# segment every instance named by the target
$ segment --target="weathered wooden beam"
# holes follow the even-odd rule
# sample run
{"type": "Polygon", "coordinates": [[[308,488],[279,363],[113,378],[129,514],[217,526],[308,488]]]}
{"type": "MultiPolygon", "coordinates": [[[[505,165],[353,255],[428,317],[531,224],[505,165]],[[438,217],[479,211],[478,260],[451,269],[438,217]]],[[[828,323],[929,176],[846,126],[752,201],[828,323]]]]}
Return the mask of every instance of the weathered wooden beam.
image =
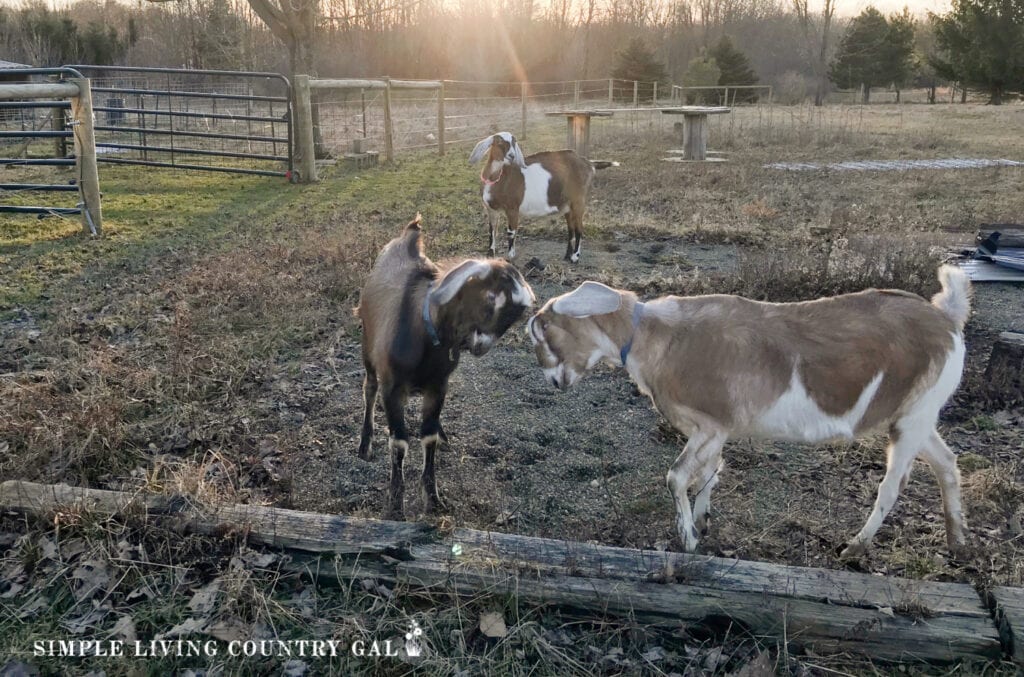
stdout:
{"type": "Polygon", "coordinates": [[[884,660],[951,661],[966,658],[991,660],[1010,650],[1013,633],[1024,626],[1022,592],[1008,587],[994,594],[1001,607],[1002,638],[983,600],[968,585],[876,577],[851,572],[803,568],[685,554],[627,549],[458,528],[443,535],[426,525],[309,513],[261,506],[233,505],[205,508],[175,496],[158,496],[11,481],[0,484],[0,508],[43,514],[71,506],[107,514],[135,515],[144,519],[171,519],[184,529],[203,534],[244,536],[249,542],[289,549],[284,567],[317,579],[384,578],[431,592],[462,595],[511,594],[526,603],[554,605],[586,613],[630,617],[661,626],[732,627],[736,631],[823,652],[857,651],[884,660]]]}
{"type": "Polygon", "coordinates": [[[977,231],[976,243],[981,243],[990,235],[994,232],[1000,232],[1001,234],[998,244],[1000,248],[1007,247],[1024,248],[1024,229],[1020,228],[1018,224],[987,224],[977,231]]]}
{"type": "Polygon", "coordinates": [[[80,91],[78,85],[71,82],[64,83],[4,84],[0,89],[0,101],[36,99],[43,98],[65,99],[78,96],[80,91]]]}
{"type": "Polygon", "coordinates": [[[1024,668],[1024,589],[999,586],[989,591],[989,597],[999,629],[1001,638],[1005,647],[1018,665],[1024,668]]]}

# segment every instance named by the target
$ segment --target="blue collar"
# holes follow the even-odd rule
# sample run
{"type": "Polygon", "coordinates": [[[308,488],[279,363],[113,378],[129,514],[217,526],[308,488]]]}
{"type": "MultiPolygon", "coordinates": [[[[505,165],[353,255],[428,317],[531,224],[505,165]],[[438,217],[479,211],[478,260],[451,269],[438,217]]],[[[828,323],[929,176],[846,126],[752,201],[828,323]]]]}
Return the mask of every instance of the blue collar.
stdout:
{"type": "Polygon", "coordinates": [[[632,315],[632,331],[629,339],[625,345],[620,349],[620,356],[622,364],[624,367],[632,346],[635,333],[643,314],[645,304],[637,300],[632,315]]]}
{"type": "Polygon", "coordinates": [[[433,346],[437,347],[441,345],[441,341],[438,332],[431,319],[430,314],[430,301],[431,291],[434,285],[433,280],[428,286],[424,299],[422,310],[422,315],[425,329],[430,340],[433,346]]]}

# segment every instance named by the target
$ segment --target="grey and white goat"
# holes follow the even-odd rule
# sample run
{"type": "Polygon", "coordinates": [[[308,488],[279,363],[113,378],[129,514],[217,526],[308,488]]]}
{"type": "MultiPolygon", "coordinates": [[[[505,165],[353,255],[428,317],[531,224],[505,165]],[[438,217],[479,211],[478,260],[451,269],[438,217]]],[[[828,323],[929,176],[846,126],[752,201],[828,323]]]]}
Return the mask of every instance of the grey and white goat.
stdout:
{"type": "Polygon", "coordinates": [[[385,246],[369,274],[356,311],[362,322],[362,354],[366,372],[363,391],[365,408],[358,455],[368,459],[374,430],[374,406],[380,390],[390,433],[391,469],[387,515],[394,518],[403,517],[403,461],[409,445],[404,413],[409,394],[423,394],[421,441],[424,451],[422,483],[426,511],[431,512],[442,507],[437,490],[434,467],[435,452],[444,433],[439,420],[451,374],[457,367],[462,349],[481,357],[536,300],[530,287],[511,263],[495,260],[465,260],[444,272],[423,254],[419,214],[400,235],[385,246]]]}
{"type": "Polygon", "coordinates": [[[570,150],[547,151],[525,156],[515,137],[510,132],[500,132],[478,142],[470,156],[470,163],[483,162],[480,178],[483,184],[482,197],[487,210],[490,237],[489,256],[496,256],[495,231],[500,213],[504,212],[507,220],[508,259],[515,258],[515,242],[520,218],[532,218],[558,214],[564,215],[569,232],[565,260],[576,262],[580,259],[584,217],[589,188],[596,169],[618,166],[617,162],[591,161],[570,150]]]}
{"type": "Polygon", "coordinates": [[[894,290],[873,290],[799,303],[763,303],[735,296],[665,297],[642,304],[635,294],[587,281],[574,291],[551,300],[527,323],[538,360],[549,382],[564,391],[601,360],[622,366],[663,416],[689,439],[666,476],[676,507],[678,532],[685,550],[693,552],[708,524],[711,491],[718,482],[724,444],[729,437],[753,437],[811,443],[858,438],[879,430],[888,432],[887,470],[868,521],[843,552],[844,558],[863,554],[894,504],[918,456],[932,467],[941,489],[948,545],[954,549],[966,543],[957,460],[935,429],[939,411],[960,384],[965,352],[962,331],[970,310],[970,284],[962,270],[947,265],[938,269],[942,289],[929,303],[915,294],[894,290]],[[692,511],[687,492],[697,489],[692,511]]]}

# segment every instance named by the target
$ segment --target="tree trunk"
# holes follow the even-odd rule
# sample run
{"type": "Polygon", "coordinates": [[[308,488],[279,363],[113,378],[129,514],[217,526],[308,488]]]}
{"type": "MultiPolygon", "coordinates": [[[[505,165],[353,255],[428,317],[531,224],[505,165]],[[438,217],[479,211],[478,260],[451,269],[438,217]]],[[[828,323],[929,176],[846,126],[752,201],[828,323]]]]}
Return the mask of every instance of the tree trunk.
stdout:
{"type": "Polygon", "coordinates": [[[870,86],[865,83],[862,86],[862,104],[869,104],[870,94],[870,86]]]}
{"type": "Polygon", "coordinates": [[[895,90],[896,96],[896,102],[898,105],[901,101],[901,91],[898,89],[895,90]]]}
{"type": "Polygon", "coordinates": [[[960,102],[961,104],[965,104],[967,99],[967,87],[965,86],[961,86],[961,98],[960,102]]]}
{"type": "Polygon", "coordinates": [[[935,104],[936,102],[937,88],[934,84],[929,87],[928,92],[928,104],[935,104]]]}
{"type": "Polygon", "coordinates": [[[1002,105],[1002,100],[1003,90],[1002,86],[995,85],[991,88],[990,92],[990,96],[989,105],[1002,105]]]}

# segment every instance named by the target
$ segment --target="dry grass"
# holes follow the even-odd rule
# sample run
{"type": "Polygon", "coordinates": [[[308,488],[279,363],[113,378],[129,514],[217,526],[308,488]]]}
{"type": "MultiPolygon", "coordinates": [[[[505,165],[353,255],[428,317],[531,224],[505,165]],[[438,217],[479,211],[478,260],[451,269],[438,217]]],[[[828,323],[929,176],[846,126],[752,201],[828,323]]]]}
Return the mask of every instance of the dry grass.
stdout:
{"type": "MultiPolygon", "coordinates": [[[[357,174],[329,169],[318,187],[288,187],[257,180],[148,172],[142,188],[128,170],[103,174],[108,235],[104,242],[83,242],[74,221],[0,221],[0,476],[183,493],[203,502],[247,501],[376,515],[385,464],[355,462],[350,453],[359,418],[358,327],[350,313],[363,277],[379,249],[416,210],[423,211],[431,256],[479,254],[486,245],[474,170],[455,152],[441,160],[428,154],[405,156],[397,166],[357,174]],[[330,495],[336,477],[346,490],[330,495]]],[[[548,265],[530,278],[543,298],[589,277],[652,294],[730,292],[782,302],[882,285],[928,294],[935,292],[934,267],[948,244],[971,239],[978,222],[1019,220],[1020,169],[887,173],[780,172],[762,167],[771,161],[1024,155],[1024,120],[1010,108],[882,106],[817,109],[747,108],[712,121],[711,146],[729,150],[729,163],[697,166],[659,162],[672,141],[668,116],[630,122],[625,114],[594,125],[594,155],[624,162],[596,178],[581,266],[560,265],[562,223],[527,223],[521,232],[524,261],[537,255],[548,265]]],[[[318,596],[313,619],[289,604],[303,584],[278,572],[230,565],[247,554],[233,541],[209,541],[63,514],[60,534],[87,540],[88,557],[107,562],[115,585],[100,626],[106,633],[117,615],[133,610],[140,636],[149,637],[187,619],[187,596],[219,575],[232,595],[223,615],[309,637],[331,621],[346,638],[397,634],[415,617],[437,644],[432,672],[584,674],[596,666],[604,673],[684,672],[706,661],[713,646],[656,634],[639,624],[578,624],[550,610],[527,610],[506,599],[453,600],[354,587],[318,596]],[[473,620],[496,604],[505,610],[511,637],[498,643],[479,636],[473,620]],[[140,585],[158,592],[139,613],[129,595],[140,585]],[[642,657],[656,645],[672,656],[649,666],[642,657]],[[122,540],[146,553],[115,562],[122,540]]],[[[461,525],[506,528],[540,535],[590,538],[618,545],[650,546],[674,537],[662,475],[679,442],[668,430],[651,436],[657,421],[628,383],[597,373],[593,388],[559,400],[532,380],[535,370],[517,333],[493,356],[461,366],[446,417],[455,445],[439,475],[461,525]]],[[[995,327],[973,323],[968,377],[945,422],[953,446],[966,452],[965,501],[981,548],[963,568],[933,557],[943,546],[935,483],[922,471],[880,536],[871,571],[934,578],[979,578],[1018,585],[1024,578],[1019,537],[1024,470],[1019,466],[1020,423],[1006,423],[980,394],[981,368],[995,327]]],[[[882,469],[878,444],[829,447],[824,457],[737,445],[717,497],[711,552],[791,563],[836,565],[831,549],[856,529],[882,469]]],[[[62,627],[88,604],[76,598],[72,562],[42,559],[45,539],[60,540],[49,527],[8,523],[2,530],[32,534],[6,553],[42,586],[54,612],[0,617],[16,643],[62,627]]],[[[887,670],[844,659],[793,657],[769,647],[780,672],[814,671],[807,662],[861,675],[887,670]]],[[[731,672],[763,647],[741,638],[709,672],[731,672]]],[[[527,151],[561,145],[564,131],[559,119],[526,138],[527,151]]],[[[16,608],[36,603],[28,585],[16,608]]]]}

